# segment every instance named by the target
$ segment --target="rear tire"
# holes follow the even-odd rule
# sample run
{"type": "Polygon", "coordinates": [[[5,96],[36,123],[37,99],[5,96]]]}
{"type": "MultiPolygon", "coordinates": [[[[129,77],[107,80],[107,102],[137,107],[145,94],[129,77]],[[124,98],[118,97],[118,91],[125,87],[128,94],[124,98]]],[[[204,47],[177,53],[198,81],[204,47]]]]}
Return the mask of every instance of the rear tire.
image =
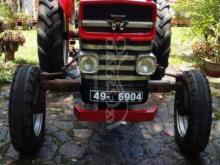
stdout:
{"type": "Polygon", "coordinates": [[[9,108],[9,124],[11,140],[14,147],[20,154],[25,155],[30,155],[35,153],[39,150],[43,143],[44,138],[45,126],[45,91],[41,90],[39,82],[40,80],[40,69],[36,67],[30,66],[26,66],[24,67],[18,68],[14,76],[12,84],[10,93],[9,108]]]}
{"type": "Polygon", "coordinates": [[[63,66],[67,63],[68,59],[68,44],[69,46],[68,41],[65,37],[65,33],[68,32],[68,24],[65,19],[64,13],[59,5],[58,0],[40,0],[39,4],[39,8],[38,35],[38,53],[40,66],[42,70],[42,71],[49,72],[56,72],[60,71],[63,66]]]}
{"type": "MultiPolygon", "coordinates": [[[[165,69],[168,67],[168,63],[170,51],[171,49],[171,19],[170,8],[169,4],[168,4],[162,0],[157,0],[157,12],[156,31],[156,37],[154,41],[153,42],[153,49],[152,51],[157,58],[157,63],[162,67],[165,69]]],[[[164,73],[159,70],[157,70],[153,76],[152,75],[151,79],[159,80],[162,79],[165,73],[164,73]]]]}
{"type": "Polygon", "coordinates": [[[196,70],[184,72],[183,79],[183,86],[182,90],[176,90],[175,101],[174,123],[175,131],[175,136],[176,142],[180,150],[184,156],[196,156],[205,149],[208,143],[211,129],[212,121],[212,99],[211,95],[210,88],[207,78],[201,72],[196,70]]]}

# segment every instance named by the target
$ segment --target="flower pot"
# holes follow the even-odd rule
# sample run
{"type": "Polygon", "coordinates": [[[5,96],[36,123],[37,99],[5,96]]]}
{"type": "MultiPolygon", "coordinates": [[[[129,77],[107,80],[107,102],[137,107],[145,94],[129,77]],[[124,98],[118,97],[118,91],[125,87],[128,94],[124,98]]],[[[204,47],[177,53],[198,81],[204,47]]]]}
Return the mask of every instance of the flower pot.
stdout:
{"type": "Polygon", "coordinates": [[[206,74],[211,77],[220,77],[220,63],[216,63],[211,61],[207,59],[204,59],[204,63],[205,69],[206,74]]]}
{"type": "Polygon", "coordinates": [[[8,61],[14,61],[15,59],[15,52],[13,51],[5,51],[5,59],[6,63],[8,61]]]}
{"type": "Polygon", "coordinates": [[[184,26],[189,26],[191,24],[191,20],[190,19],[182,18],[183,19],[179,18],[173,18],[171,22],[173,24],[171,25],[177,26],[181,26],[179,27],[184,26]]]}
{"type": "Polygon", "coordinates": [[[5,55],[5,61],[11,61],[15,60],[15,53],[18,49],[19,47],[18,43],[12,42],[7,42],[9,43],[5,44],[5,51],[4,49],[5,55]]]}

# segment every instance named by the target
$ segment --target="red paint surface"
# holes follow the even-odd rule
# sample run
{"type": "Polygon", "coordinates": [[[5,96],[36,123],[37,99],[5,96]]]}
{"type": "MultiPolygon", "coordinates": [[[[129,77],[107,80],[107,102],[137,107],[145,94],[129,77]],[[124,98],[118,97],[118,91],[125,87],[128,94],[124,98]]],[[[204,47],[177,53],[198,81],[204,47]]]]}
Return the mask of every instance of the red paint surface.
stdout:
{"type": "Polygon", "coordinates": [[[157,105],[149,109],[131,110],[123,110],[116,109],[118,110],[111,109],[110,111],[108,110],[87,110],[83,108],[79,105],[75,105],[74,108],[74,113],[80,122],[81,121],[87,121],[104,122],[109,121],[113,122],[120,121],[130,121],[135,122],[148,121],[152,121],[156,116],[158,109],[157,105]]]}
{"type": "Polygon", "coordinates": [[[74,1],[70,0],[59,0],[59,3],[64,12],[67,19],[68,21],[71,16],[71,13],[74,13],[74,1]]]}
{"type": "MultiPolygon", "coordinates": [[[[146,33],[115,33],[95,32],[89,32],[85,31],[83,27],[80,26],[79,29],[79,36],[81,39],[92,40],[113,40],[124,39],[134,41],[151,41],[155,38],[156,30],[154,27],[150,32],[146,33]]],[[[146,6],[150,6],[152,7],[154,12],[152,13],[153,15],[153,21],[157,22],[156,21],[157,15],[157,7],[154,1],[150,0],[81,0],[80,3],[80,12],[79,14],[80,20],[83,20],[84,6],[84,5],[89,4],[93,5],[96,4],[104,4],[102,5],[109,4],[126,4],[135,5],[146,6]]]]}

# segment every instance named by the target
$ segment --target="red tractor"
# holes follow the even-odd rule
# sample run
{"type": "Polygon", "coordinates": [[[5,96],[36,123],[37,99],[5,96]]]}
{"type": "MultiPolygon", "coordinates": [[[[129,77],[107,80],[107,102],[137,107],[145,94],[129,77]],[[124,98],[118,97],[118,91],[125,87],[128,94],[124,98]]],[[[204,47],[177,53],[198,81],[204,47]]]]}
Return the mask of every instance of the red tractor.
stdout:
{"type": "Polygon", "coordinates": [[[29,66],[19,67],[14,76],[11,88],[9,107],[9,124],[12,144],[17,151],[24,155],[35,153],[41,148],[44,139],[45,123],[46,91],[70,91],[78,94],[73,105],[74,115],[81,121],[113,122],[124,121],[132,122],[153,121],[159,107],[155,106],[149,107],[147,103],[149,92],[166,92],[175,91],[174,115],[175,139],[183,155],[188,156],[195,156],[204,150],[208,144],[212,120],[212,101],[209,84],[205,75],[197,70],[186,71],[177,75],[165,73],[170,52],[171,34],[171,18],[168,4],[161,0],[80,0],[75,7],[71,0],[40,0],[39,9],[38,34],[38,47],[40,68],[36,66],[29,66]],[[165,75],[176,78],[174,82],[162,80],[165,75]],[[79,45],[79,49],[75,49],[74,44],[79,45]],[[72,22],[76,26],[69,26],[72,22]],[[79,71],[79,75],[75,74],[79,71]]]}

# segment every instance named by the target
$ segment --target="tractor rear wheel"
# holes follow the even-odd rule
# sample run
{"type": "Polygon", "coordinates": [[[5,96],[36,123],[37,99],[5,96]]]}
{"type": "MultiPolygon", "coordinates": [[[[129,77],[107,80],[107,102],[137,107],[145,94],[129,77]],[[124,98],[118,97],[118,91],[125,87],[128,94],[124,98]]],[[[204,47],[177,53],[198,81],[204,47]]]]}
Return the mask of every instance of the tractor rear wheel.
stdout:
{"type": "Polygon", "coordinates": [[[40,70],[38,67],[30,66],[26,66],[17,69],[14,76],[11,87],[9,103],[9,124],[11,140],[14,147],[20,154],[24,155],[28,155],[35,154],[39,150],[43,143],[44,138],[45,126],[45,116],[46,116],[45,112],[46,106],[45,108],[46,102],[45,104],[46,98],[45,91],[40,88],[40,70]]]}
{"type": "MultiPolygon", "coordinates": [[[[171,48],[171,19],[170,8],[169,4],[168,4],[162,0],[157,0],[157,12],[156,31],[156,37],[154,41],[153,42],[153,53],[156,55],[158,64],[165,69],[168,67],[168,61],[171,48]]],[[[165,73],[161,73],[160,70],[157,70],[153,76],[152,75],[151,79],[159,80],[163,78],[164,74],[165,73]]]]}
{"type": "Polygon", "coordinates": [[[184,156],[196,156],[205,149],[208,143],[211,129],[212,119],[212,100],[209,83],[205,75],[200,72],[201,71],[193,70],[184,72],[183,79],[183,88],[176,91],[175,99],[174,112],[174,118],[175,136],[176,142],[180,149],[180,150],[184,156]]]}
{"type": "Polygon", "coordinates": [[[69,44],[67,39],[65,39],[65,33],[68,32],[68,23],[67,23],[63,12],[60,6],[59,5],[58,0],[40,0],[39,4],[39,8],[38,35],[38,53],[40,66],[42,70],[42,71],[49,72],[56,72],[60,71],[63,66],[67,63],[68,59],[69,44]]]}

